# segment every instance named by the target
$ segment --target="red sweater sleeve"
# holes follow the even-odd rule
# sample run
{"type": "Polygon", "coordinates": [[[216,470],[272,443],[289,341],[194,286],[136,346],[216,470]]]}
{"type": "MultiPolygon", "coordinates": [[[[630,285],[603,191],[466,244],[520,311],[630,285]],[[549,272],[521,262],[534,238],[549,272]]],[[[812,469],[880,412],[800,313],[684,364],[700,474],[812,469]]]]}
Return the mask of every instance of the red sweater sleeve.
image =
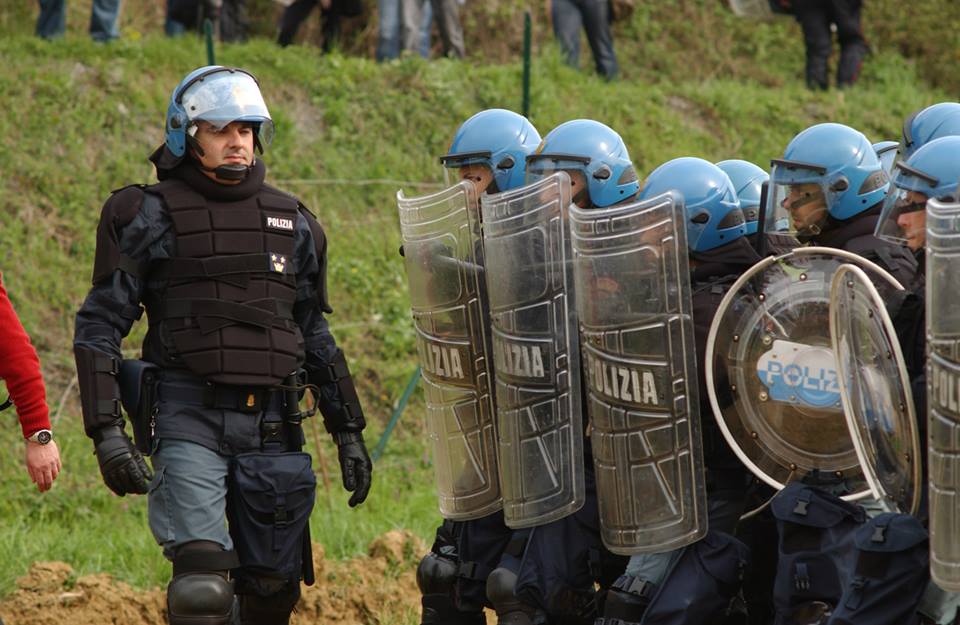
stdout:
{"type": "Polygon", "coordinates": [[[23,432],[25,437],[40,429],[50,429],[49,414],[45,396],[45,388],[41,373],[39,358],[13,308],[2,283],[2,275],[0,275],[0,376],[5,382],[18,414],[23,432]]]}

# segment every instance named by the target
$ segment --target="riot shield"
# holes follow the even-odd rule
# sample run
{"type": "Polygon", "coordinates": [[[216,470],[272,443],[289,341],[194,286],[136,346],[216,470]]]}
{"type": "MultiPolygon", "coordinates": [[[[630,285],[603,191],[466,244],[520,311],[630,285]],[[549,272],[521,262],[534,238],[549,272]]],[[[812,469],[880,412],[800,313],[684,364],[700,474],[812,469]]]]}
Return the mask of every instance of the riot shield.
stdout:
{"type": "Polygon", "coordinates": [[[613,552],[626,555],[645,552],[674,550],[700,539],[706,532],[706,498],[701,440],[690,283],[682,200],[671,192],[648,200],[604,209],[570,209],[576,295],[592,445],[603,543],[613,552]]]}
{"type": "Polygon", "coordinates": [[[834,275],[831,288],[830,333],[838,367],[838,377],[846,421],[860,465],[874,498],[890,512],[916,514],[920,504],[921,460],[915,411],[909,379],[897,336],[883,301],[863,269],[847,264],[840,267],[834,275]]]}
{"type": "Polygon", "coordinates": [[[454,187],[424,197],[406,198],[400,192],[397,197],[418,354],[422,371],[426,398],[428,431],[432,444],[441,515],[448,519],[463,520],[482,517],[499,509],[501,504],[498,474],[489,336],[489,313],[484,279],[480,217],[476,192],[471,182],[462,182],[454,187]]]}
{"type": "Polygon", "coordinates": [[[584,495],[582,406],[580,392],[580,359],[567,209],[572,201],[568,174],[560,171],[527,186],[482,198],[483,230],[493,343],[500,479],[506,525],[517,529],[542,524],[570,515],[583,505],[584,495]]]}
{"type": "Polygon", "coordinates": [[[960,511],[960,309],[956,299],[960,293],[960,203],[949,204],[929,199],[926,210],[926,316],[928,343],[927,387],[928,403],[929,514],[930,520],[931,574],[935,582],[945,590],[960,592],[960,511]]]}
{"type": "Polygon", "coordinates": [[[710,403],[723,435],[740,460],[760,479],[776,489],[811,473],[845,483],[848,500],[870,496],[844,418],[836,365],[829,332],[830,285],[835,271],[846,262],[863,268],[882,293],[901,287],[891,275],[875,264],[849,252],[831,248],[806,247],[761,261],[738,278],[722,300],[708,334],[705,372],[710,403]]]}

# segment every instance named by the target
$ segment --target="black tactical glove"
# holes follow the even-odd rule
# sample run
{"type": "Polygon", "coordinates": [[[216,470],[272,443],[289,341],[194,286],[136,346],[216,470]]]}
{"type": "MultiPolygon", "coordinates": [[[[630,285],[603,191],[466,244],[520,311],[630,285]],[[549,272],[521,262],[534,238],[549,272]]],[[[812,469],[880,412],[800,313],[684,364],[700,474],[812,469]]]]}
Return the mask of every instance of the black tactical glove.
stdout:
{"type": "Polygon", "coordinates": [[[333,437],[338,446],[338,457],[341,469],[344,488],[353,493],[348,503],[350,507],[354,507],[365,500],[370,489],[372,477],[372,464],[365,446],[362,434],[355,432],[334,433],[333,437]]]}
{"type": "Polygon", "coordinates": [[[95,451],[104,483],[116,494],[122,496],[129,493],[146,494],[153,474],[140,453],[120,426],[105,426],[94,432],[95,451]]]}

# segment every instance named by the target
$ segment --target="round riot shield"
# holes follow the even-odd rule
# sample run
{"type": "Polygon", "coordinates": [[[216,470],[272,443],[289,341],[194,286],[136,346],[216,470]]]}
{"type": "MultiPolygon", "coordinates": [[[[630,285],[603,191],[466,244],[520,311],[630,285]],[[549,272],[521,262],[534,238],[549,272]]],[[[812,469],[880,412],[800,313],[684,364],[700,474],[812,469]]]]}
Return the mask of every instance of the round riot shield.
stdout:
{"type": "Polygon", "coordinates": [[[705,370],[709,400],[722,433],[737,456],[759,479],[777,489],[812,472],[831,480],[845,481],[848,500],[869,496],[845,419],[829,329],[830,290],[832,278],[841,265],[849,263],[862,267],[883,292],[903,287],[884,269],[852,253],[832,248],[801,247],[782,256],[766,258],[744,273],[726,293],[716,313],[708,335],[705,370]]]}
{"type": "Polygon", "coordinates": [[[891,512],[916,514],[920,501],[921,461],[915,411],[909,379],[897,337],[884,303],[865,271],[853,265],[843,265],[835,273],[831,288],[830,329],[833,350],[836,355],[841,395],[848,428],[862,469],[873,496],[891,512]]]}

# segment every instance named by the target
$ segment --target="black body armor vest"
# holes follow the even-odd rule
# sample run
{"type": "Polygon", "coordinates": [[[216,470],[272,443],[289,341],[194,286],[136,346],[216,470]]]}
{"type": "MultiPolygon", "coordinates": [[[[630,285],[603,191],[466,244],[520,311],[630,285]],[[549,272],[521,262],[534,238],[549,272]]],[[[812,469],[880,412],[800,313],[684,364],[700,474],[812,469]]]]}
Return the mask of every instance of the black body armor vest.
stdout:
{"type": "Polygon", "coordinates": [[[144,190],[162,197],[176,233],[177,257],[159,263],[149,273],[150,284],[164,284],[159,290],[150,290],[143,299],[151,328],[144,346],[144,358],[167,366],[184,367],[207,381],[221,384],[274,386],[300,367],[304,360],[303,337],[292,316],[296,291],[294,251],[298,201],[264,184],[246,198],[222,201],[206,197],[180,179],[170,178],[144,190]]]}

